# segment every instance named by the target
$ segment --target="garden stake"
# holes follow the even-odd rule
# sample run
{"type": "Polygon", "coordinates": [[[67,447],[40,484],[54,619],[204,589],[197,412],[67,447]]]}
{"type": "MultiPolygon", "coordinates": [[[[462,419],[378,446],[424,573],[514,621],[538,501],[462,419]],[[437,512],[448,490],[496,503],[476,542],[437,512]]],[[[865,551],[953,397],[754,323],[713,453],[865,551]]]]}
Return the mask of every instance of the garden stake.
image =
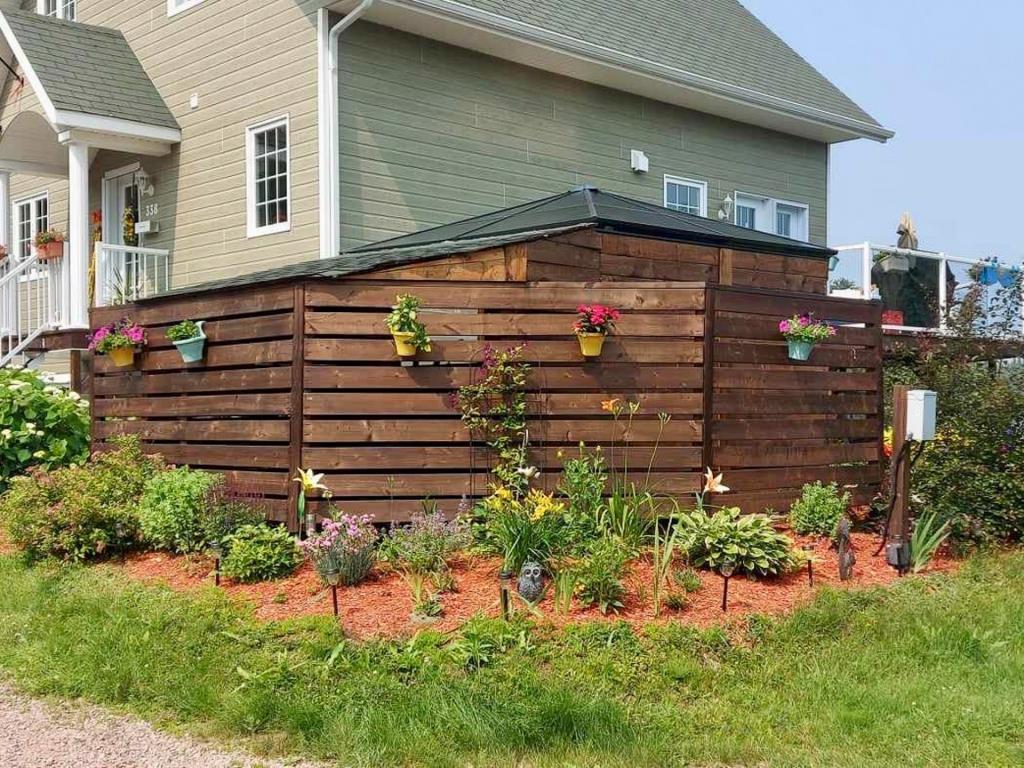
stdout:
{"type": "Polygon", "coordinates": [[[504,620],[509,621],[511,616],[510,582],[514,574],[506,570],[502,570],[499,575],[501,612],[504,620]]]}
{"type": "Polygon", "coordinates": [[[727,611],[728,593],[729,580],[734,570],[734,563],[728,560],[723,562],[720,568],[720,573],[723,578],[723,585],[722,608],[723,612],[727,611]]]}
{"type": "Polygon", "coordinates": [[[340,571],[336,569],[331,569],[326,572],[325,576],[328,583],[331,588],[333,609],[334,616],[339,618],[339,611],[337,591],[340,578],[340,571]]]}
{"type": "Polygon", "coordinates": [[[811,556],[815,548],[813,544],[806,544],[803,548],[806,553],[808,553],[807,561],[807,565],[809,586],[813,589],[814,585],[813,561],[811,556]]]}
{"type": "Polygon", "coordinates": [[[210,545],[210,551],[214,554],[215,562],[215,586],[220,586],[221,576],[221,561],[223,554],[223,545],[219,542],[210,545]]]}

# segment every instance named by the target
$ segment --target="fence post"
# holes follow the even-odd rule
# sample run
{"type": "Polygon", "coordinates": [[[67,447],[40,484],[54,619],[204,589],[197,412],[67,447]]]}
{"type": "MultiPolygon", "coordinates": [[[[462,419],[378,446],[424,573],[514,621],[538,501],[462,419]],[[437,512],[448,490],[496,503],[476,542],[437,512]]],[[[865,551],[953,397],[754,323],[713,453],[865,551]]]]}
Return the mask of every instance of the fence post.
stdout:
{"type": "Polygon", "coordinates": [[[304,432],[304,374],[305,330],[304,326],[305,310],[305,283],[299,283],[294,286],[293,295],[293,321],[291,377],[291,395],[289,413],[289,443],[288,496],[287,525],[290,532],[298,533],[303,522],[298,519],[298,504],[299,486],[291,480],[297,473],[302,464],[302,448],[304,432]]]}
{"type": "Polygon", "coordinates": [[[910,476],[906,442],[907,420],[907,396],[910,386],[896,385],[893,389],[893,432],[892,461],[896,471],[892,479],[894,496],[894,504],[888,532],[888,541],[895,545],[902,545],[908,541],[909,531],[909,514],[910,476]]]}
{"type": "Polygon", "coordinates": [[[714,408],[714,358],[715,336],[715,298],[719,287],[709,284],[705,284],[703,371],[702,385],[703,389],[702,412],[702,460],[704,467],[715,468],[713,438],[714,408]]]}

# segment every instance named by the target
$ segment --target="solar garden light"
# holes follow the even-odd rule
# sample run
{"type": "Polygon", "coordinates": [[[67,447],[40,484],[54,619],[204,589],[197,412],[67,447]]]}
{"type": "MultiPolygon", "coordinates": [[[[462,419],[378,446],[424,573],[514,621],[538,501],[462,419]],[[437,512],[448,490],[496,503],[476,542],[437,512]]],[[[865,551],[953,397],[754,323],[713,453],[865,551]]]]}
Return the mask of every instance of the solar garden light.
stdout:
{"type": "Polygon", "coordinates": [[[722,612],[727,611],[728,591],[729,581],[735,570],[735,562],[730,559],[726,559],[721,564],[718,571],[723,578],[722,612]]]}
{"type": "Polygon", "coordinates": [[[507,621],[511,618],[511,613],[510,582],[514,575],[511,571],[503,569],[499,574],[501,610],[503,619],[507,621]]]}
{"type": "Polygon", "coordinates": [[[802,548],[806,554],[809,586],[812,588],[814,587],[813,556],[815,549],[815,545],[812,543],[808,544],[804,544],[802,548]]]}
{"type": "Polygon", "coordinates": [[[220,586],[221,568],[221,564],[224,554],[224,548],[221,540],[215,540],[209,544],[209,549],[215,559],[215,585],[220,586]]]}
{"type": "Polygon", "coordinates": [[[337,591],[341,576],[339,568],[331,568],[325,572],[325,578],[328,584],[331,588],[332,596],[333,612],[336,619],[339,615],[339,611],[337,591]]]}

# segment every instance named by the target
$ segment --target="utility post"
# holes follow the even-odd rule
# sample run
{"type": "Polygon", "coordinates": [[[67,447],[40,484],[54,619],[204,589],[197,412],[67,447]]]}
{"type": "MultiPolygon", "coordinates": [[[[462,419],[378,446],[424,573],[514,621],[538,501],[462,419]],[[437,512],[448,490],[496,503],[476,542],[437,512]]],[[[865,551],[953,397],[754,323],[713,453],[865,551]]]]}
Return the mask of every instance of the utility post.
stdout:
{"type": "Polygon", "coordinates": [[[888,562],[902,574],[909,566],[909,515],[910,471],[908,459],[907,430],[908,394],[911,388],[902,384],[893,387],[893,434],[892,457],[894,473],[892,480],[893,484],[894,504],[887,533],[888,544],[886,553],[888,562]]]}

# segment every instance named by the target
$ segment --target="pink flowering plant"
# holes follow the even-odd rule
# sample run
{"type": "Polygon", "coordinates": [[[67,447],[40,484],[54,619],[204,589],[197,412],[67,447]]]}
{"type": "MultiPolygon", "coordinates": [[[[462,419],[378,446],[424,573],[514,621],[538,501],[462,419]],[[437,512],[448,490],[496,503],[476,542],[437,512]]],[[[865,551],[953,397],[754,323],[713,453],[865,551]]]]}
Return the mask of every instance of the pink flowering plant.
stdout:
{"type": "Polygon", "coordinates": [[[815,344],[823,342],[836,335],[836,328],[826,321],[815,320],[812,312],[805,312],[779,322],[779,330],[787,341],[800,342],[815,344]]]}
{"type": "Polygon", "coordinates": [[[376,547],[379,537],[371,515],[362,516],[341,514],[332,519],[325,519],[322,523],[322,531],[314,534],[300,543],[300,548],[313,564],[320,578],[326,582],[329,573],[336,572],[340,574],[340,583],[346,586],[352,586],[364,580],[372,568],[376,558],[376,547]]]}
{"type": "Polygon", "coordinates": [[[126,317],[113,323],[99,327],[91,335],[89,340],[88,349],[98,354],[105,354],[115,349],[131,347],[140,347],[146,345],[146,336],[144,328],[126,317]]]}
{"type": "Polygon", "coordinates": [[[620,318],[621,314],[619,310],[601,304],[585,305],[580,304],[577,308],[578,317],[574,324],[574,328],[577,334],[587,333],[608,334],[614,329],[615,324],[620,318]]]}

